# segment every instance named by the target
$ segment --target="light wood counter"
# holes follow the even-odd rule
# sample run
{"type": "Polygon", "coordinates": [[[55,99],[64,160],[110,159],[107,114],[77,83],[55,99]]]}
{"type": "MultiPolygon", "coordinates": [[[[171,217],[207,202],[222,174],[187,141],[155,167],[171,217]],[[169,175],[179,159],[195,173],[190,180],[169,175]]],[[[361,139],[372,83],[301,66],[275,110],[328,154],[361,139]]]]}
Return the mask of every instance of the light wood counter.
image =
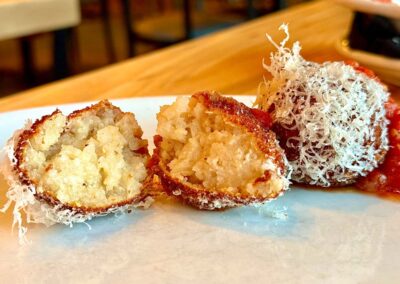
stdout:
{"type": "Polygon", "coordinates": [[[143,96],[153,96],[187,94],[206,89],[219,91],[226,94],[255,94],[259,83],[267,74],[262,68],[261,62],[264,57],[268,59],[270,52],[274,50],[273,46],[266,41],[265,32],[269,33],[276,41],[280,41],[285,35],[277,28],[283,23],[289,23],[291,42],[296,40],[301,42],[303,48],[302,53],[306,59],[321,62],[327,60],[339,60],[344,59],[335,51],[334,43],[346,34],[352,17],[351,12],[346,8],[333,4],[329,1],[318,1],[296,6],[278,13],[272,14],[233,28],[132,59],[101,69],[0,99],[0,111],[5,111],[38,106],[95,100],[106,98],[121,98],[143,96]]]}

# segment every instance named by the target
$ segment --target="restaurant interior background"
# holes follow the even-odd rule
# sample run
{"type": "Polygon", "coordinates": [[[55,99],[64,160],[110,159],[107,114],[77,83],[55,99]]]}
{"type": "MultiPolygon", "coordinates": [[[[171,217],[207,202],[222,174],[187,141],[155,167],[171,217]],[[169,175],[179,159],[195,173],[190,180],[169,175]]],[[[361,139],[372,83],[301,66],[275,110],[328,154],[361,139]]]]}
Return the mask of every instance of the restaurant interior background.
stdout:
{"type": "Polygon", "coordinates": [[[96,69],[134,56],[138,56],[159,48],[178,43],[184,40],[197,37],[229,27],[255,18],[259,16],[292,6],[305,1],[297,0],[195,0],[188,1],[181,0],[76,0],[78,12],[80,19],[79,24],[66,29],[67,33],[62,34],[62,43],[55,41],[55,31],[37,33],[0,40],[0,97],[18,92],[59,79],[96,69]],[[63,56],[58,49],[63,48],[62,44],[65,44],[67,59],[61,67],[55,63],[57,56],[63,56]]]}

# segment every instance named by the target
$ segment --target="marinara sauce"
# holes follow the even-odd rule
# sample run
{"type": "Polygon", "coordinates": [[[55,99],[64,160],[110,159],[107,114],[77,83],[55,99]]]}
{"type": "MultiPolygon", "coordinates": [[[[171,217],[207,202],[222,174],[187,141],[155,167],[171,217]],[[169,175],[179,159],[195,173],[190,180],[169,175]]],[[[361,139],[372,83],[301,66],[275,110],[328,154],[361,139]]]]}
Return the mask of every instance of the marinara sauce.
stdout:
{"type": "Polygon", "coordinates": [[[386,104],[387,116],[390,122],[388,129],[388,135],[390,148],[386,155],[384,162],[380,166],[365,177],[359,179],[356,184],[357,188],[371,192],[386,193],[393,193],[400,194],[400,108],[392,99],[386,104]]]}

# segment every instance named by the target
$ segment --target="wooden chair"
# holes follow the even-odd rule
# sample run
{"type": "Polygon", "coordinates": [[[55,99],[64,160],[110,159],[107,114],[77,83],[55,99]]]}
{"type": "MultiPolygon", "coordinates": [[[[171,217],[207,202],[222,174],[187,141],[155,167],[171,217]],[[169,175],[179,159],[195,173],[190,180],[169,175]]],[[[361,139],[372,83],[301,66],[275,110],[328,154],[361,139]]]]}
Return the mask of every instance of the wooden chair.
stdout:
{"type": "Polygon", "coordinates": [[[115,48],[113,42],[113,38],[111,25],[110,4],[109,0],[80,0],[81,5],[84,15],[85,6],[93,3],[98,5],[102,22],[103,36],[107,54],[108,62],[112,63],[116,61],[116,53],[115,48]]]}

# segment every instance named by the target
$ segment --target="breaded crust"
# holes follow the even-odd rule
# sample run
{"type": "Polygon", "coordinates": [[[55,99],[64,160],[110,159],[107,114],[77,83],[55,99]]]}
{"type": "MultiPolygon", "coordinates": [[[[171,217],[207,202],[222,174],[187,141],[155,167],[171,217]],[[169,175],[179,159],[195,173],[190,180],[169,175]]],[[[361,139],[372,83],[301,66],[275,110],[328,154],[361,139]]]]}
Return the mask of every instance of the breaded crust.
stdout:
{"type": "MultiPolygon", "coordinates": [[[[269,157],[273,157],[273,162],[284,177],[287,173],[287,167],[285,157],[283,151],[278,145],[275,134],[268,128],[269,122],[268,114],[261,118],[262,114],[257,109],[255,112],[250,108],[243,104],[231,98],[221,96],[217,92],[196,92],[192,97],[205,106],[208,111],[221,115],[225,122],[233,123],[244,130],[256,139],[259,150],[269,157]]],[[[271,199],[277,198],[285,189],[265,197],[243,193],[232,193],[213,191],[207,189],[200,185],[180,180],[172,176],[165,161],[161,161],[161,143],[163,138],[157,134],[154,138],[155,149],[152,157],[151,164],[152,171],[159,176],[165,191],[170,195],[176,196],[184,202],[199,209],[212,210],[216,210],[264,202],[271,199]]],[[[255,184],[269,180],[270,176],[270,171],[265,171],[264,175],[254,181],[255,184]]]]}
{"type": "MultiPolygon", "coordinates": [[[[145,181],[144,180],[140,195],[108,206],[100,207],[95,207],[73,206],[61,203],[53,194],[45,190],[41,193],[35,192],[34,195],[37,200],[45,202],[52,206],[56,206],[61,210],[69,210],[77,214],[101,214],[121,206],[139,203],[143,201],[149,196],[147,188],[150,186],[150,176],[145,181]]],[[[29,146],[29,139],[33,138],[38,132],[39,127],[43,125],[45,122],[61,112],[58,109],[51,114],[44,116],[33,123],[29,129],[24,130],[18,138],[18,140],[14,149],[15,162],[13,164],[13,170],[20,183],[23,185],[30,186],[36,188],[38,181],[30,178],[28,172],[21,166],[24,160],[24,151],[27,146],[29,146]]],[[[113,105],[106,100],[104,100],[98,103],[80,110],[75,111],[67,116],[67,121],[71,120],[82,115],[87,112],[98,111],[104,109],[109,109],[115,111],[119,117],[120,116],[131,113],[125,113],[119,108],[113,105]]],[[[150,156],[147,147],[143,147],[135,151],[135,153],[147,156],[149,161],[150,156]]],[[[133,135],[138,138],[141,138],[142,134],[142,129],[138,129],[133,135]]]]}

